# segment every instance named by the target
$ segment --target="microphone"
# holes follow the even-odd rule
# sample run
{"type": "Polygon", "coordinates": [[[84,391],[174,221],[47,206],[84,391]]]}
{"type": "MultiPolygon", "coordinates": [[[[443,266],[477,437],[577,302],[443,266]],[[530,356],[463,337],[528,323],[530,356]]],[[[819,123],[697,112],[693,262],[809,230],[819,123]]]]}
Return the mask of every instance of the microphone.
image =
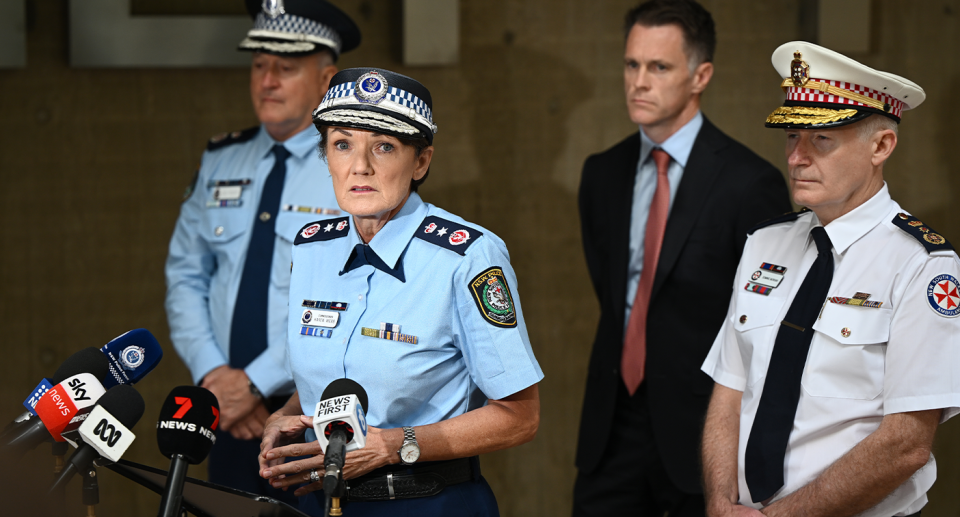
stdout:
{"type": "Polygon", "coordinates": [[[79,434],[82,441],[51,488],[49,493],[56,493],[64,487],[76,473],[86,471],[97,457],[102,457],[116,463],[136,438],[130,430],[140,419],[144,411],[144,402],[142,397],[134,388],[124,385],[118,385],[105,392],[79,429],[79,434]]]}
{"type": "Polygon", "coordinates": [[[162,348],[151,332],[145,329],[135,329],[122,334],[99,349],[109,359],[109,374],[103,381],[104,388],[108,390],[114,386],[122,384],[129,385],[134,384],[156,367],[163,355],[162,348]]]}
{"type": "Polygon", "coordinates": [[[104,392],[99,380],[106,375],[109,367],[106,357],[93,347],[78,351],[65,361],[57,371],[54,378],[64,375],[64,379],[51,388],[36,401],[34,409],[38,416],[26,419],[18,423],[10,430],[3,435],[6,448],[18,450],[21,454],[32,449],[52,436],[59,438],[60,433],[78,411],[90,407],[104,392]]]}
{"type": "Polygon", "coordinates": [[[344,463],[346,452],[364,448],[367,430],[365,417],[368,399],[365,391],[357,382],[345,378],[332,381],[324,391],[314,413],[314,429],[325,455],[324,462],[325,471],[324,482],[324,490],[328,497],[334,497],[344,463]]]}
{"type": "Polygon", "coordinates": [[[157,426],[157,441],[161,454],[171,459],[171,464],[162,498],[158,517],[178,517],[180,513],[184,480],[189,464],[199,464],[205,459],[216,440],[214,432],[217,428],[220,418],[218,399],[207,389],[195,386],[180,386],[173,389],[162,406],[157,426]]]}

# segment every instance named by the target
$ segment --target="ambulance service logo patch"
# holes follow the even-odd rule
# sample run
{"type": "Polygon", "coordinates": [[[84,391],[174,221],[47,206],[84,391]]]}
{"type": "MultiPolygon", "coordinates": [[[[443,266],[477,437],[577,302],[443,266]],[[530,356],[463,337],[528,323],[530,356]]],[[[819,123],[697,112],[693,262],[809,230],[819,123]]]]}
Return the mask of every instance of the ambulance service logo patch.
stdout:
{"type": "Polygon", "coordinates": [[[942,316],[947,317],[957,317],[960,313],[960,293],[958,293],[958,286],[960,283],[956,278],[948,274],[942,274],[933,278],[928,286],[927,291],[928,302],[933,310],[942,316]]]}
{"type": "Polygon", "coordinates": [[[501,268],[497,267],[491,267],[481,273],[470,282],[469,286],[477,306],[484,319],[494,326],[506,328],[512,328],[517,326],[517,321],[515,305],[505,277],[501,268]]]}

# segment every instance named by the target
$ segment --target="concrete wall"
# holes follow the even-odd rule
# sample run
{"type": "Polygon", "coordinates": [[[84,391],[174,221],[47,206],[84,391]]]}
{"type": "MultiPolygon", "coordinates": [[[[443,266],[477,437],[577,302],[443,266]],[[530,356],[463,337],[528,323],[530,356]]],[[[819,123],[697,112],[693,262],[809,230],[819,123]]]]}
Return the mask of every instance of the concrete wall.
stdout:
{"type": "MultiPolygon", "coordinates": [[[[34,384],[80,346],[98,346],[125,330],[144,326],[158,335],[168,357],[138,388],[148,403],[128,459],[166,469],[168,462],[157,451],[153,423],[170,388],[191,382],[169,343],[164,306],[163,262],[181,198],[209,135],[254,126],[245,69],[69,69],[66,0],[37,0],[28,35],[28,68],[0,73],[0,286],[0,344],[6,359],[0,365],[3,420],[18,415],[17,404],[34,384]]],[[[575,198],[582,162],[587,155],[605,149],[634,131],[623,106],[621,17],[634,1],[492,0],[461,2],[460,65],[449,67],[404,68],[401,62],[400,3],[383,0],[338,1],[364,31],[364,45],[341,60],[340,66],[382,66],[420,79],[433,93],[438,134],[431,177],[420,191],[425,199],[497,232],[510,248],[533,346],[544,370],[541,431],[534,443],[483,457],[483,466],[505,516],[553,516],[569,514],[574,473],[573,456],[588,355],[599,312],[582,258],[575,198]]],[[[946,237],[960,240],[960,220],[953,214],[960,183],[956,176],[950,125],[956,117],[960,72],[957,23],[960,0],[908,2],[885,0],[873,2],[871,53],[855,56],[867,64],[909,77],[927,89],[928,102],[904,117],[900,146],[885,169],[894,198],[946,237]]],[[[717,72],[704,99],[704,111],[715,124],[783,169],[783,133],[762,128],[764,117],[783,100],[768,56],[776,46],[804,34],[800,4],[793,1],[706,0],[718,26],[717,72]]],[[[940,477],[924,516],[957,515],[960,503],[950,491],[960,479],[960,429],[952,421],[941,428],[937,444],[940,477]]],[[[155,515],[159,497],[107,472],[101,478],[101,515],[155,515]]],[[[48,469],[50,452],[42,447],[21,464],[32,469],[48,469]]],[[[203,467],[192,467],[191,475],[203,476],[203,467]]],[[[79,501],[79,484],[68,495],[79,501]]],[[[701,302],[691,297],[691,315],[701,302]]]]}

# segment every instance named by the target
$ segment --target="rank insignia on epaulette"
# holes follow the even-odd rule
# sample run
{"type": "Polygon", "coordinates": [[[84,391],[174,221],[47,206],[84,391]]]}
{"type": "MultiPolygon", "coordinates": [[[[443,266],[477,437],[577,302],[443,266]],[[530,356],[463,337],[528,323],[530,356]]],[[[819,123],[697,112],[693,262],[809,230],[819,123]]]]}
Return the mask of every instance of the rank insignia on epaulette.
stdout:
{"type": "Polygon", "coordinates": [[[899,228],[916,239],[930,253],[942,250],[953,250],[952,245],[941,235],[937,233],[916,218],[908,214],[901,212],[892,219],[892,223],[899,228]]]}
{"type": "Polygon", "coordinates": [[[240,131],[235,131],[231,133],[221,133],[216,135],[209,140],[207,146],[207,151],[212,151],[238,143],[246,142],[254,138],[260,130],[260,126],[256,126],[240,131]]]}
{"type": "Polygon", "coordinates": [[[423,221],[415,234],[418,238],[463,255],[472,243],[482,235],[481,231],[435,216],[428,216],[423,221]]]}
{"type": "Polygon", "coordinates": [[[811,210],[804,208],[799,211],[787,213],[767,220],[760,223],[751,228],[747,231],[748,235],[752,235],[757,230],[776,224],[795,221],[799,216],[811,210]]]}
{"type": "Polygon", "coordinates": [[[335,219],[330,219],[307,224],[298,233],[294,242],[295,245],[311,242],[330,240],[346,236],[350,226],[349,221],[349,216],[335,219]]]}

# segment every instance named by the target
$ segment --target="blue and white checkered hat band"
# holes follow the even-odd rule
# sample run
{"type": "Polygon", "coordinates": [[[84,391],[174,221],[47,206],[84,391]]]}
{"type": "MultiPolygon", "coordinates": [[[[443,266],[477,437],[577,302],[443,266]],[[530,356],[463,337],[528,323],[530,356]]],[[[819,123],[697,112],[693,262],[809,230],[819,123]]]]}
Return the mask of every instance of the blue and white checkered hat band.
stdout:
{"type": "Polygon", "coordinates": [[[241,47],[252,47],[251,40],[266,39],[276,39],[294,42],[306,42],[328,46],[339,56],[342,45],[342,41],[339,34],[332,28],[312,20],[291,14],[283,14],[275,18],[270,17],[261,12],[257,15],[253,29],[248,32],[247,39],[241,43],[241,47]]]}
{"type": "MultiPolygon", "coordinates": [[[[417,120],[429,127],[434,127],[432,119],[432,112],[425,102],[411,93],[395,87],[389,87],[387,94],[384,96],[383,101],[388,101],[395,104],[415,111],[424,120],[417,120]]],[[[355,99],[355,82],[346,82],[329,89],[324,98],[319,109],[327,107],[328,101],[333,101],[334,99],[347,98],[354,99],[356,104],[364,104],[355,99]]],[[[376,105],[394,111],[401,111],[389,105],[381,105],[382,101],[376,105]]],[[[336,105],[342,105],[338,101],[336,105]]]]}

